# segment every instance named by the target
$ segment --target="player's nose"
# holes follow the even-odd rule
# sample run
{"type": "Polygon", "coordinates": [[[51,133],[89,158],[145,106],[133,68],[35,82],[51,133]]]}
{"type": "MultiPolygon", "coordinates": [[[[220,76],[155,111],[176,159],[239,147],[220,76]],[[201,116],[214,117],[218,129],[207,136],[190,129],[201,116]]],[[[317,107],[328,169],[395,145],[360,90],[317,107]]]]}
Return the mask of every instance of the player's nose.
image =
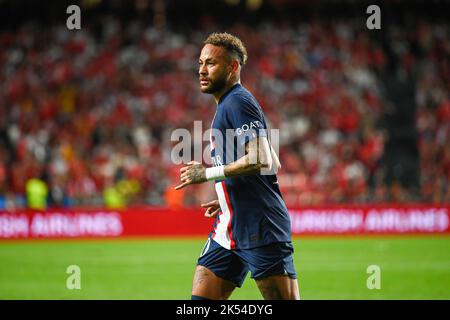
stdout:
{"type": "Polygon", "coordinates": [[[205,75],[207,75],[207,69],[205,65],[201,65],[199,66],[199,70],[198,72],[200,76],[205,75]]]}

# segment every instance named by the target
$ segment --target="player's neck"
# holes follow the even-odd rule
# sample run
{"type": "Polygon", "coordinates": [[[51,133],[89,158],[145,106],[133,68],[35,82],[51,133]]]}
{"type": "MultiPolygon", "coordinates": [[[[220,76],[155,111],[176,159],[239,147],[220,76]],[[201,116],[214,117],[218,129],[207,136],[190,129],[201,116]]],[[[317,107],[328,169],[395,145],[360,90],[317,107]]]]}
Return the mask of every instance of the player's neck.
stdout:
{"type": "Polygon", "coordinates": [[[216,104],[218,104],[222,96],[230,90],[234,85],[239,84],[240,84],[240,79],[237,80],[233,82],[231,82],[227,85],[220,91],[217,92],[213,94],[214,98],[215,98],[216,104]]]}

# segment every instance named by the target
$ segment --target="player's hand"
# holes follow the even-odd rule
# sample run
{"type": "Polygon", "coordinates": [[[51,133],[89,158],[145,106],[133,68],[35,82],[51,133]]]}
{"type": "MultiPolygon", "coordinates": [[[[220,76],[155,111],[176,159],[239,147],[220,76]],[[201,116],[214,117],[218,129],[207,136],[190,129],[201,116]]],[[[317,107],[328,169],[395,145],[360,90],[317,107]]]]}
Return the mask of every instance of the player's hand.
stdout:
{"type": "Polygon", "coordinates": [[[197,184],[202,183],[207,181],[206,176],[206,168],[200,163],[195,161],[191,161],[184,167],[180,169],[180,179],[182,183],[174,188],[178,190],[188,185],[193,184],[197,184]]]}
{"type": "Polygon", "coordinates": [[[207,203],[201,204],[201,207],[206,208],[207,208],[206,213],[205,211],[204,216],[208,218],[212,218],[216,217],[220,210],[220,205],[218,200],[214,200],[207,203]]]}

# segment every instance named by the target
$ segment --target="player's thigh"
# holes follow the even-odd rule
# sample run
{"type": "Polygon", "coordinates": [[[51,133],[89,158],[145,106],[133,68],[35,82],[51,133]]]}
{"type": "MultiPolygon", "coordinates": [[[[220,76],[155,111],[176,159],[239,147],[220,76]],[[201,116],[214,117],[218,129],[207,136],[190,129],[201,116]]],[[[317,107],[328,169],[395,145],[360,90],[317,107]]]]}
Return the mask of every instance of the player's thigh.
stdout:
{"type": "Polygon", "coordinates": [[[213,239],[209,238],[206,243],[202,252],[198,260],[193,282],[192,295],[210,299],[227,299],[235,288],[241,286],[247,274],[248,270],[239,257],[229,250],[222,247],[216,242],[213,239]]]}
{"type": "Polygon", "coordinates": [[[211,270],[204,266],[197,265],[195,270],[194,279],[193,277],[192,295],[197,296],[208,299],[215,300],[221,300],[228,299],[231,294],[236,286],[235,284],[230,281],[221,278],[214,274],[211,270]]]}
{"type": "Polygon", "coordinates": [[[263,278],[255,279],[255,280],[260,291],[264,299],[269,300],[299,300],[300,297],[297,279],[292,278],[287,275],[274,275],[263,278]]]}
{"type": "Polygon", "coordinates": [[[282,242],[254,248],[241,250],[238,253],[247,264],[262,294],[265,299],[299,299],[299,292],[297,280],[297,276],[294,264],[293,257],[294,248],[291,242],[282,242]]]}

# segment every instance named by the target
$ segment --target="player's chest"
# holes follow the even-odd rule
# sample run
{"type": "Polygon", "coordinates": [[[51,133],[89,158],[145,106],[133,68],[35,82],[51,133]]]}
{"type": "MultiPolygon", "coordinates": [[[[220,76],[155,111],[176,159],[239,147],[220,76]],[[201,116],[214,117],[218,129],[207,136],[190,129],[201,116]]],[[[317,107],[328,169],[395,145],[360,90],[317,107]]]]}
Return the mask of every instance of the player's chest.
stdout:
{"type": "Polygon", "coordinates": [[[218,108],[215,114],[211,123],[211,129],[220,130],[220,131],[224,131],[228,129],[233,129],[233,128],[224,109],[225,108],[218,107],[218,108]]]}

